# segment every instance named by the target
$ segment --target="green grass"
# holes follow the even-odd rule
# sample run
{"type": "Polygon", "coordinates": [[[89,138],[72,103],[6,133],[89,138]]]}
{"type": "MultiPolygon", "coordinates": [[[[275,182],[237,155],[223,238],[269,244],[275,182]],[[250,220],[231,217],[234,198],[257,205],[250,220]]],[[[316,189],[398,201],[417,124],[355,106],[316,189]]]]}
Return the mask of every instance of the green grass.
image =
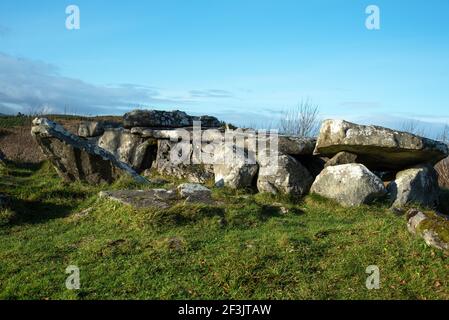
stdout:
{"type": "MultiPolygon", "coordinates": [[[[214,190],[213,195],[218,204],[214,206],[179,204],[168,210],[136,210],[97,197],[97,193],[107,186],[89,186],[77,183],[68,185],[61,182],[49,165],[45,164],[39,167],[24,169],[12,167],[0,170],[0,191],[15,197],[14,209],[0,213],[0,298],[5,299],[449,299],[449,259],[443,252],[427,247],[421,239],[413,237],[407,232],[405,218],[392,214],[385,205],[379,204],[372,207],[343,208],[330,201],[311,195],[302,202],[267,195],[228,190],[214,190]],[[81,290],[71,292],[65,288],[65,269],[70,265],[79,266],[81,275],[81,290]],[[370,264],[380,267],[381,287],[378,291],[365,288],[366,269],[370,264]]],[[[121,181],[108,188],[116,189],[131,186],[125,181],[121,181]]]]}

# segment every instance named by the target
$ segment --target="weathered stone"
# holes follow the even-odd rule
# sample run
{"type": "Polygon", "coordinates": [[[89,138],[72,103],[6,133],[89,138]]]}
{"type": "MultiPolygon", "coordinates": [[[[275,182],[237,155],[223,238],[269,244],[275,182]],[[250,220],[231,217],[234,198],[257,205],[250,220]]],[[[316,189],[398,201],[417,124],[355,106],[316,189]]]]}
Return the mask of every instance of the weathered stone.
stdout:
{"type": "Polygon", "coordinates": [[[111,183],[123,175],[127,175],[133,178],[136,182],[143,183],[149,183],[146,179],[140,176],[128,165],[120,161],[109,152],[95,145],[68,132],[61,126],[45,118],[38,118],[33,121],[32,134],[43,152],[55,167],[59,175],[66,181],[84,181],[92,184],[107,183],[111,183]]]}
{"type": "Polygon", "coordinates": [[[212,165],[199,164],[195,164],[193,160],[193,146],[188,142],[174,142],[166,140],[158,140],[158,146],[156,159],[153,163],[152,168],[162,175],[172,176],[178,179],[184,179],[194,183],[204,183],[209,180],[213,179],[214,175],[212,165]]]}
{"type": "Polygon", "coordinates": [[[277,161],[277,164],[268,157],[264,157],[260,158],[259,167],[259,174],[257,183],[257,187],[260,192],[263,192],[276,194],[281,193],[293,196],[303,196],[308,193],[313,181],[313,178],[306,168],[294,158],[288,155],[279,154],[277,161]]]}
{"type": "Polygon", "coordinates": [[[422,237],[427,245],[436,248],[436,249],[449,251],[449,220],[434,213],[424,213],[416,209],[410,209],[407,214],[407,227],[409,232],[415,235],[422,237]]]}
{"type": "Polygon", "coordinates": [[[328,161],[326,162],[325,167],[346,164],[357,163],[357,155],[352,153],[346,152],[340,152],[337,154],[328,161]]]}
{"type": "Polygon", "coordinates": [[[125,204],[137,209],[150,208],[159,208],[164,209],[168,208],[175,203],[178,198],[176,192],[172,190],[158,189],[153,189],[149,190],[130,190],[108,191],[104,191],[100,192],[99,197],[105,198],[125,204]]]}
{"type": "Polygon", "coordinates": [[[246,151],[239,148],[229,147],[224,145],[216,148],[214,153],[216,161],[213,166],[214,169],[215,183],[217,187],[221,187],[226,186],[234,189],[250,187],[255,183],[255,178],[258,171],[258,166],[254,158],[251,164],[246,151]]]}
{"type": "Polygon", "coordinates": [[[357,206],[363,204],[368,204],[386,195],[387,192],[382,181],[363,165],[359,164],[345,164],[347,165],[332,166],[325,168],[316,179],[311,188],[311,192],[334,200],[345,206],[357,206]]]}
{"type": "Polygon", "coordinates": [[[434,164],[443,159],[449,155],[449,150],[447,145],[443,143],[411,134],[376,126],[365,126],[355,124],[341,120],[325,120],[322,125],[315,150],[315,155],[327,156],[331,157],[342,151],[353,153],[357,155],[357,162],[362,163],[372,170],[383,171],[396,171],[422,163],[430,163],[434,164]]]}
{"type": "Polygon", "coordinates": [[[439,194],[440,192],[437,173],[433,167],[429,165],[423,165],[399,172],[396,176],[396,180],[392,182],[388,185],[388,189],[393,207],[397,207],[400,208],[412,204],[420,205],[432,208],[438,207],[439,201],[439,194]]]}
{"type": "Polygon", "coordinates": [[[211,194],[211,190],[199,184],[186,183],[178,186],[178,190],[180,197],[186,200],[186,202],[198,202],[209,203],[212,201],[211,194]]]}
{"type": "Polygon", "coordinates": [[[139,136],[131,133],[130,131],[122,128],[106,130],[98,142],[98,146],[110,152],[121,161],[122,161],[132,166],[136,171],[141,172],[151,167],[153,161],[156,157],[156,141],[151,139],[146,140],[139,136]]]}
{"type": "Polygon", "coordinates": [[[314,138],[305,138],[292,136],[280,135],[278,141],[279,152],[284,154],[291,155],[304,155],[309,156],[313,155],[317,140],[314,138]]]}
{"type": "Polygon", "coordinates": [[[209,116],[203,116],[197,117],[188,115],[184,112],[176,110],[176,111],[141,110],[135,110],[124,115],[124,124],[125,128],[141,127],[158,128],[179,128],[193,126],[193,121],[201,121],[202,127],[219,127],[222,125],[217,118],[209,116]]]}
{"type": "Polygon", "coordinates": [[[101,136],[103,134],[104,130],[102,123],[95,121],[86,121],[80,123],[78,129],[78,136],[86,138],[101,136]]]}

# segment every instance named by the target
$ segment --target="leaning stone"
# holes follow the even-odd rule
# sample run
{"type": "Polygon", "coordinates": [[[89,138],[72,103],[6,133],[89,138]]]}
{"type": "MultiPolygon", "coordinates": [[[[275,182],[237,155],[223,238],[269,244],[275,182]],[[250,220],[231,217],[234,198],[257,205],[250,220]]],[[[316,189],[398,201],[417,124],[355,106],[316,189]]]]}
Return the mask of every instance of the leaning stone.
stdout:
{"type": "Polygon", "coordinates": [[[316,179],[311,188],[311,192],[336,201],[344,206],[356,206],[364,204],[368,204],[386,195],[387,192],[382,181],[375,175],[367,169],[364,165],[358,164],[347,164],[345,165],[333,166],[325,168],[321,174],[316,179]]]}
{"type": "Polygon", "coordinates": [[[211,197],[211,190],[199,184],[186,183],[178,186],[178,192],[181,198],[186,199],[186,202],[203,202],[207,203],[211,202],[212,198],[211,197]]]}
{"type": "Polygon", "coordinates": [[[130,166],[125,163],[120,161],[109,152],[83,139],[68,132],[61,126],[45,118],[36,118],[33,122],[33,126],[31,132],[40,147],[42,151],[51,162],[61,177],[68,182],[79,181],[84,181],[92,184],[107,183],[111,183],[125,175],[132,177],[137,183],[149,183],[146,179],[137,174],[130,166]]]}
{"type": "Polygon", "coordinates": [[[340,165],[345,164],[357,163],[357,155],[352,153],[346,152],[340,152],[337,154],[328,161],[326,162],[325,167],[340,165]]]}
{"type": "Polygon", "coordinates": [[[98,195],[102,198],[105,198],[125,204],[137,209],[152,208],[156,208],[165,209],[170,207],[177,199],[177,193],[171,190],[159,189],[153,189],[151,190],[130,190],[108,191],[103,191],[98,195]]]}
{"type": "Polygon", "coordinates": [[[331,157],[342,151],[353,153],[357,155],[357,162],[364,164],[371,170],[378,171],[397,171],[407,167],[411,167],[423,163],[428,163],[435,164],[449,155],[449,150],[448,145],[440,142],[407,133],[376,126],[367,126],[355,124],[341,120],[325,120],[322,125],[315,150],[316,155],[331,157]]]}
{"type": "Polygon", "coordinates": [[[259,174],[257,184],[258,191],[268,193],[277,194],[279,193],[294,196],[303,196],[307,194],[313,181],[313,178],[306,168],[298,161],[289,155],[279,154],[277,162],[267,157],[260,158],[259,167],[259,174]]]}
{"type": "Polygon", "coordinates": [[[135,110],[124,115],[124,124],[125,128],[141,127],[160,128],[177,128],[193,126],[193,121],[201,121],[202,127],[220,127],[221,125],[217,118],[209,116],[203,116],[197,117],[188,115],[184,112],[178,110],[174,111],[142,110],[135,110]]]}
{"type": "Polygon", "coordinates": [[[429,165],[424,165],[399,172],[396,176],[396,180],[392,182],[388,185],[388,189],[393,207],[403,207],[412,204],[420,205],[431,208],[436,208],[439,203],[440,190],[438,182],[438,177],[434,168],[429,165]]]}

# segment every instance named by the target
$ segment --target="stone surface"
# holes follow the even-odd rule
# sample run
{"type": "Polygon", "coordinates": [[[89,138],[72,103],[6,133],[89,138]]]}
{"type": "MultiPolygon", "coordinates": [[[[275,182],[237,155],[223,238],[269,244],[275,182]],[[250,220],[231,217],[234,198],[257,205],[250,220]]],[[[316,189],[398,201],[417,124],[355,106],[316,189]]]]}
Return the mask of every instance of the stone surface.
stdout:
{"type": "Polygon", "coordinates": [[[218,161],[213,166],[216,187],[221,187],[226,186],[234,189],[252,187],[255,182],[258,171],[258,166],[254,159],[253,164],[248,158],[248,153],[241,149],[224,146],[215,149],[214,155],[218,161]]]}
{"type": "Polygon", "coordinates": [[[42,151],[55,167],[59,175],[65,180],[70,182],[79,180],[93,184],[106,183],[112,183],[120,177],[126,175],[131,176],[137,183],[149,183],[146,179],[140,176],[128,165],[120,161],[113,155],[109,152],[91,143],[68,132],[61,126],[45,118],[36,118],[33,122],[33,126],[31,132],[40,147],[42,151]]]}
{"type": "Polygon", "coordinates": [[[352,153],[346,152],[340,152],[337,154],[328,161],[326,162],[325,167],[346,164],[357,163],[357,155],[352,153]]]}
{"type": "Polygon", "coordinates": [[[397,171],[409,167],[423,163],[430,163],[435,164],[449,155],[448,145],[429,139],[424,138],[408,133],[401,132],[377,126],[365,126],[355,124],[341,120],[325,120],[322,125],[315,150],[316,155],[331,157],[342,151],[350,152],[357,155],[357,161],[367,166],[370,170],[385,171],[397,171]]]}
{"type": "Polygon", "coordinates": [[[78,136],[86,138],[95,137],[97,137],[102,135],[104,131],[104,127],[102,123],[101,122],[93,121],[84,121],[79,124],[78,131],[78,136]]]}
{"type": "Polygon", "coordinates": [[[280,135],[278,142],[279,152],[284,154],[291,155],[313,155],[317,140],[314,138],[305,138],[292,136],[280,135]]]}
{"type": "Polygon", "coordinates": [[[424,213],[416,209],[410,209],[407,214],[407,225],[408,231],[414,235],[419,236],[424,239],[425,243],[430,246],[440,250],[444,250],[449,251],[449,222],[447,218],[444,218],[434,213],[424,213]]]}
{"type": "Polygon", "coordinates": [[[203,183],[214,178],[214,174],[212,165],[198,164],[193,163],[193,146],[188,142],[174,142],[167,140],[158,140],[158,146],[156,159],[153,163],[152,168],[160,174],[174,177],[178,179],[184,179],[194,183],[203,183]],[[171,156],[173,152],[174,157],[171,156]]]}
{"type": "Polygon", "coordinates": [[[193,126],[193,121],[201,121],[202,127],[220,127],[221,123],[217,118],[209,116],[203,116],[197,117],[188,115],[184,112],[178,110],[174,111],[143,110],[135,110],[124,115],[124,124],[125,128],[141,127],[158,128],[179,128],[193,126]]]}
{"type": "Polygon", "coordinates": [[[186,200],[186,202],[201,202],[208,203],[212,201],[211,194],[211,190],[199,184],[186,183],[178,186],[178,192],[181,198],[186,200]]]}
{"type": "Polygon", "coordinates": [[[108,191],[104,191],[100,192],[99,197],[105,198],[125,204],[137,209],[150,208],[159,208],[164,209],[168,208],[175,203],[178,198],[176,192],[172,190],[158,189],[153,189],[149,190],[128,190],[108,191]]]}
{"type": "Polygon", "coordinates": [[[367,169],[364,165],[358,164],[345,164],[347,165],[332,166],[325,168],[316,179],[311,188],[311,192],[334,200],[345,206],[357,206],[363,204],[368,204],[377,199],[386,195],[387,191],[382,181],[375,175],[367,169]]]}
{"type": "Polygon", "coordinates": [[[157,141],[150,139],[144,139],[138,135],[132,133],[128,130],[121,128],[116,129],[107,129],[98,141],[98,146],[110,152],[118,159],[130,165],[134,169],[139,172],[141,172],[152,167],[151,166],[153,161],[156,157],[157,141]]]}
{"type": "Polygon", "coordinates": [[[432,208],[436,208],[439,203],[440,188],[439,187],[437,174],[434,168],[429,165],[422,165],[424,166],[419,166],[409,169],[397,173],[395,181],[391,182],[388,186],[388,190],[390,194],[390,198],[393,206],[399,208],[412,204],[420,205],[432,208]]]}
{"type": "Polygon", "coordinates": [[[259,174],[257,182],[257,187],[259,192],[263,192],[276,194],[280,193],[295,196],[303,196],[308,193],[313,181],[313,178],[306,168],[298,161],[289,155],[279,154],[277,162],[277,165],[268,158],[262,160],[259,164],[259,174]]]}

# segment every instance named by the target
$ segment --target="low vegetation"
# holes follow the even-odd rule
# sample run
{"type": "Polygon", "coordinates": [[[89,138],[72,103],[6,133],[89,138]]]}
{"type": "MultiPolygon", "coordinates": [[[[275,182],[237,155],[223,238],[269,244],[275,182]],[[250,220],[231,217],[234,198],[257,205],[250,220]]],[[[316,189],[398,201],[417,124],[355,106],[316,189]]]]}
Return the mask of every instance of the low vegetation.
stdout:
{"type": "Polygon", "coordinates": [[[167,210],[138,210],[96,197],[100,190],[128,187],[137,188],[126,181],[120,181],[112,186],[90,186],[80,183],[64,184],[47,162],[26,168],[10,165],[0,169],[0,193],[5,193],[13,198],[11,209],[0,211],[0,298],[5,299],[449,299],[449,260],[445,253],[429,247],[419,238],[415,238],[407,232],[405,217],[393,214],[384,203],[356,208],[343,208],[330,201],[309,195],[303,201],[225,189],[213,189],[216,206],[179,204],[167,210]],[[81,278],[81,289],[73,292],[65,288],[66,268],[71,265],[79,266],[81,278]],[[381,288],[373,291],[366,288],[366,267],[376,265],[380,268],[381,288]]]}

